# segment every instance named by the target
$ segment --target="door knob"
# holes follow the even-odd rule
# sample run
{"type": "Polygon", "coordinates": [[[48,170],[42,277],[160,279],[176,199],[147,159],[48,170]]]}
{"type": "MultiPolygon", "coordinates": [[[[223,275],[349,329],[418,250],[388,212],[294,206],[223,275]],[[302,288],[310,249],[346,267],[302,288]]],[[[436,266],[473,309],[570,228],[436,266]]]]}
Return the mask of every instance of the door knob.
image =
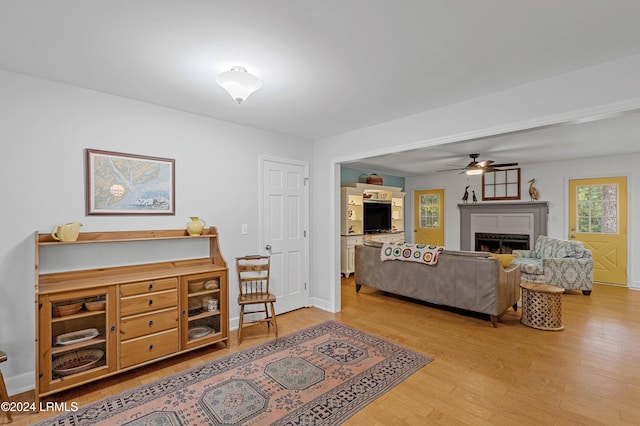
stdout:
{"type": "Polygon", "coordinates": [[[269,251],[272,249],[272,246],[268,244],[265,246],[265,248],[268,252],[269,251]]]}

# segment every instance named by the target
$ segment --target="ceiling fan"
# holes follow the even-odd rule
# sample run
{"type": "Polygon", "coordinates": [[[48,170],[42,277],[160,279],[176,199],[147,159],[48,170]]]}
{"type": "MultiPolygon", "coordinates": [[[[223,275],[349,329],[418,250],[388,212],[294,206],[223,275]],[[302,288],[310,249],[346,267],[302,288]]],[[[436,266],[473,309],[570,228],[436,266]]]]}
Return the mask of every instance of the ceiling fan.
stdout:
{"type": "Polygon", "coordinates": [[[479,162],[477,160],[480,154],[470,154],[471,161],[465,166],[452,169],[440,170],[437,172],[453,171],[460,170],[460,173],[465,173],[469,175],[481,174],[485,172],[490,172],[495,171],[500,169],[497,168],[506,167],[517,166],[519,163],[505,163],[497,164],[492,160],[487,160],[479,162]]]}

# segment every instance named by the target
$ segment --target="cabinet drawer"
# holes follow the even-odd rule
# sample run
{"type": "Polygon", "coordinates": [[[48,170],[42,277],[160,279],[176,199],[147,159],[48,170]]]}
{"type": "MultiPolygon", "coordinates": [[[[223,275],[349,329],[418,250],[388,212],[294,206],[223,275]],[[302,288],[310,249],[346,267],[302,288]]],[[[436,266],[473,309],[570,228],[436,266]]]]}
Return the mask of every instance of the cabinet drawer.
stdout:
{"type": "Polygon", "coordinates": [[[157,292],[124,298],[121,298],[120,303],[120,315],[121,317],[148,312],[171,307],[177,306],[177,289],[172,290],[157,292]]]}
{"type": "Polygon", "coordinates": [[[120,368],[124,368],[147,361],[177,352],[179,347],[178,332],[177,328],[153,334],[148,336],[130,340],[122,343],[120,347],[120,368]]]}
{"type": "Polygon", "coordinates": [[[120,295],[123,297],[141,294],[146,294],[158,291],[168,290],[177,288],[177,278],[166,278],[168,279],[151,280],[128,284],[124,284],[120,286],[120,295]]]}
{"type": "Polygon", "coordinates": [[[178,327],[178,309],[172,309],[140,315],[137,315],[121,319],[120,324],[120,340],[126,340],[178,327]]]}

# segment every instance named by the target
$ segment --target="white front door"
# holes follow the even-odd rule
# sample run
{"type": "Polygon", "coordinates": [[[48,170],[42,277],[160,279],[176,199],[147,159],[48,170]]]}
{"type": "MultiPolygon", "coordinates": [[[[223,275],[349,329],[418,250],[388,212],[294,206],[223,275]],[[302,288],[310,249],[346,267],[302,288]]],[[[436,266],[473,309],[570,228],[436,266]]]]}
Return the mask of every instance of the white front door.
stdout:
{"type": "Polygon", "coordinates": [[[307,229],[309,220],[308,195],[308,164],[292,160],[263,158],[262,163],[262,236],[264,253],[271,256],[271,292],[277,296],[276,313],[282,313],[308,306],[308,285],[309,269],[307,229]]]}

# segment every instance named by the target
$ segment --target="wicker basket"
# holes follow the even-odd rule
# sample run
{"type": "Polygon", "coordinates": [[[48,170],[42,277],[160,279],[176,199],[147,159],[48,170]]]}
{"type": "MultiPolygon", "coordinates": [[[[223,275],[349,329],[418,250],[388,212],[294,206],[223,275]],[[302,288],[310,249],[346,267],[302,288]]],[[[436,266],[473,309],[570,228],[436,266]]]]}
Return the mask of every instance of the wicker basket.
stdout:
{"type": "Polygon", "coordinates": [[[106,300],[97,300],[88,302],[90,301],[85,302],[85,308],[89,311],[97,311],[104,310],[106,305],[106,300]]]}
{"type": "Polygon", "coordinates": [[[53,359],[52,366],[53,372],[62,376],[74,374],[87,370],[95,366],[104,356],[104,351],[100,349],[85,349],[72,352],[66,353],[53,359]]]}
{"type": "Polygon", "coordinates": [[[214,278],[216,279],[211,279],[206,281],[204,284],[204,289],[209,290],[214,289],[218,289],[219,287],[219,278],[214,278]]]}
{"type": "Polygon", "coordinates": [[[366,179],[366,183],[368,184],[383,185],[383,178],[380,176],[374,173],[371,173],[366,179]]]}
{"type": "Polygon", "coordinates": [[[205,285],[205,281],[192,281],[188,283],[188,292],[190,293],[194,293],[199,292],[203,290],[205,285]]]}
{"type": "Polygon", "coordinates": [[[81,310],[83,305],[83,301],[72,303],[67,304],[59,305],[53,307],[53,314],[55,317],[59,317],[71,315],[76,313],[81,310]]]}

